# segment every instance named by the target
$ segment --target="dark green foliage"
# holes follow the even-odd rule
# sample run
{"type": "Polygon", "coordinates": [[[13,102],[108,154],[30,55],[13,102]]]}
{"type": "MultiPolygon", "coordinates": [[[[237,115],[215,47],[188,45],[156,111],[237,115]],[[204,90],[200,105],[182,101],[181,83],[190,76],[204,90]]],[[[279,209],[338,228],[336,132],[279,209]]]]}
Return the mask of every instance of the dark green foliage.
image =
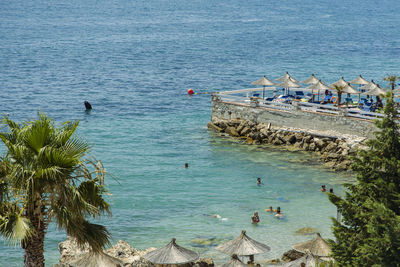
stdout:
{"type": "Polygon", "coordinates": [[[330,199],[342,212],[343,219],[340,223],[333,219],[333,231],[337,242],[331,241],[333,255],[339,266],[400,266],[400,140],[399,127],[397,121],[397,111],[394,105],[392,95],[388,93],[384,110],[385,118],[380,121],[376,121],[376,125],[380,130],[374,134],[376,138],[367,142],[368,149],[359,151],[352,167],[356,174],[357,184],[347,184],[347,192],[344,198],[330,194],[330,199]]]}

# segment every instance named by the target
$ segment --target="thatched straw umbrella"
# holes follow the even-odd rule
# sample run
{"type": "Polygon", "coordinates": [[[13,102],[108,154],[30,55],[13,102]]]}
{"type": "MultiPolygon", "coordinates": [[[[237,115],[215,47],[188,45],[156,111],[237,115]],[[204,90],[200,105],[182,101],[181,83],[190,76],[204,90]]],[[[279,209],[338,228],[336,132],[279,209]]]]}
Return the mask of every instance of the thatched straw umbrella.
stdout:
{"type": "Polygon", "coordinates": [[[319,94],[320,90],[328,90],[332,89],[332,88],[328,86],[320,80],[315,84],[313,84],[305,88],[307,89],[318,90],[318,102],[319,100],[319,94]]]}
{"type": "Polygon", "coordinates": [[[242,230],[242,233],[236,238],[232,240],[222,244],[216,247],[216,249],[226,254],[231,255],[235,254],[241,256],[250,256],[250,260],[253,261],[253,255],[265,253],[270,251],[270,247],[264,244],[254,240],[247,236],[245,230],[242,230]]]}
{"type": "Polygon", "coordinates": [[[367,91],[361,94],[363,95],[367,95],[376,96],[385,95],[386,92],[381,88],[380,89],[379,85],[373,85],[375,86],[371,86],[371,88],[367,91]]]}
{"type": "Polygon", "coordinates": [[[70,263],[69,262],[69,266],[74,267],[123,267],[124,263],[120,260],[111,256],[108,255],[102,252],[98,253],[93,253],[89,252],[84,254],[84,255],[70,263]]]}
{"type": "Polygon", "coordinates": [[[175,243],[176,239],[174,237],[169,244],[162,248],[157,249],[148,253],[144,255],[144,258],[154,264],[169,264],[167,265],[182,264],[192,262],[198,259],[199,257],[198,253],[187,249],[180,246],[175,243]]]}
{"type": "Polygon", "coordinates": [[[297,88],[301,87],[300,85],[295,82],[296,81],[291,78],[288,79],[276,85],[279,87],[282,87],[287,89],[287,95],[289,92],[289,88],[297,88]]]}
{"type": "Polygon", "coordinates": [[[331,249],[328,243],[323,239],[319,233],[316,233],[317,237],[311,240],[304,242],[296,244],[293,247],[294,250],[304,253],[306,253],[309,251],[312,255],[322,257],[328,257],[331,252],[331,249]]]}
{"type": "Polygon", "coordinates": [[[250,265],[245,264],[239,260],[238,256],[235,254],[233,254],[230,261],[221,265],[220,267],[247,267],[250,265]]]}
{"type": "Polygon", "coordinates": [[[314,74],[312,74],[309,78],[303,81],[301,81],[301,83],[306,84],[317,84],[320,80],[316,78],[314,74]]]}
{"type": "Polygon", "coordinates": [[[352,84],[364,85],[368,84],[368,81],[364,79],[361,75],[358,75],[360,76],[355,79],[349,82],[352,84]]]}
{"type": "Polygon", "coordinates": [[[277,79],[276,80],[280,82],[283,82],[290,79],[294,82],[297,83],[300,82],[294,78],[287,72],[285,72],[287,73],[283,76],[277,79]]]}
{"type": "Polygon", "coordinates": [[[253,82],[251,83],[254,85],[262,85],[263,87],[263,91],[262,98],[264,98],[264,91],[266,86],[273,86],[277,84],[271,81],[264,75],[264,77],[260,79],[253,82]]]}
{"type": "Polygon", "coordinates": [[[369,90],[374,88],[377,84],[372,80],[367,84],[365,85],[360,87],[359,89],[362,90],[369,90]]]}
{"type": "Polygon", "coordinates": [[[245,230],[242,230],[242,233],[236,238],[232,240],[222,244],[216,247],[216,249],[226,254],[231,255],[236,254],[240,256],[246,256],[260,254],[265,253],[270,251],[270,247],[264,244],[254,240],[247,236],[245,230]]]}
{"type": "Polygon", "coordinates": [[[329,86],[334,87],[335,85],[340,86],[346,86],[348,84],[343,78],[342,76],[339,80],[329,85],[329,86]]]}

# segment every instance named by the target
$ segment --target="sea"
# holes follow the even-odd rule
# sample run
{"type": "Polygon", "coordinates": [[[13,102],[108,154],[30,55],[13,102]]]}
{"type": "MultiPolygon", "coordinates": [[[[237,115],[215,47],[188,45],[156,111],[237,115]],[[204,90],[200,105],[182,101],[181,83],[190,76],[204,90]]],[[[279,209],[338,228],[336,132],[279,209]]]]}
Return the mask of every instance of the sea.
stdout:
{"type": "MultiPolygon", "coordinates": [[[[222,137],[208,130],[206,125],[210,120],[210,92],[251,88],[251,82],[265,75],[273,80],[288,72],[297,80],[304,80],[313,73],[328,84],[342,77],[349,81],[360,75],[387,87],[382,78],[389,74],[399,74],[400,38],[400,2],[396,0],[280,0],[219,0],[129,0],[43,1],[1,0],[0,5],[0,113],[20,122],[37,118],[38,112],[44,112],[58,123],[79,119],[78,135],[93,146],[89,156],[102,161],[109,174],[105,181],[111,194],[105,198],[111,203],[112,217],[106,216],[94,221],[105,225],[112,234],[112,244],[124,239],[137,249],[165,246],[173,237],[182,246],[199,252],[201,257],[212,257],[217,263],[226,262],[230,258],[215,249],[217,245],[236,237],[245,229],[250,237],[271,247],[271,251],[255,257],[260,262],[279,257],[294,244],[312,239],[313,235],[299,235],[294,232],[304,227],[314,228],[325,238],[334,238],[331,232],[332,218],[336,217],[336,209],[319,189],[324,184],[343,196],[343,183],[354,181],[354,175],[332,172],[324,168],[311,153],[295,152],[268,146],[247,145],[228,137],[222,137]],[[285,216],[280,220],[264,211],[270,206],[280,208],[285,216]],[[255,211],[259,212],[261,222],[257,225],[250,224],[250,218],[255,211]],[[84,101],[89,101],[94,109],[85,112],[84,101]],[[257,176],[262,179],[264,186],[256,186],[257,176]],[[187,96],[190,87],[199,95],[187,96]],[[222,218],[206,216],[217,214],[222,218]]],[[[51,225],[46,236],[45,245],[46,265],[51,266],[59,261],[58,243],[66,239],[65,232],[51,225]]],[[[10,246],[3,238],[0,244],[0,266],[23,266],[23,249],[10,246]]],[[[6,148],[0,144],[0,150],[3,156],[6,148]]]]}

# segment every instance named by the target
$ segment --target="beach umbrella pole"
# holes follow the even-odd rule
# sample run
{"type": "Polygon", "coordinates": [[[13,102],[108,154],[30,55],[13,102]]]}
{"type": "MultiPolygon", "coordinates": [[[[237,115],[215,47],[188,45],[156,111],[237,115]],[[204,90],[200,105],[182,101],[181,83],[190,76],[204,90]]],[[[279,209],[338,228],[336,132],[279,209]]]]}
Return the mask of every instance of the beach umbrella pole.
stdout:
{"type": "Polygon", "coordinates": [[[265,86],[263,86],[263,92],[262,97],[264,101],[264,96],[265,86]]]}

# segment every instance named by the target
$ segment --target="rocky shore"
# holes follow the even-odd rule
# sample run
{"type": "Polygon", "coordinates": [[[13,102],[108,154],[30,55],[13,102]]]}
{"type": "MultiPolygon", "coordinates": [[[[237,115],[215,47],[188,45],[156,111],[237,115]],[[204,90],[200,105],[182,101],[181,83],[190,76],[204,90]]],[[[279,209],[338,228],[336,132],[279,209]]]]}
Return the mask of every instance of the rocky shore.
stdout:
{"type": "Polygon", "coordinates": [[[364,147],[364,142],[367,138],[361,138],[357,136],[347,135],[340,135],[334,132],[334,130],[327,132],[321,132],[302,129],[273,127],[271,124],[267,125],[263,123],[255,123],[251,121],[236,119],[226,120],[228,119],[215,119],[208,123],[207,127],[219,133],[225,134],[243,141],[247,144],[256,144],[254,145],[267,144],[289,147],[292,149],[308,151],[316,153],[327,168],[337,171],[345,171],[350,169],[351,161],[351,156],[355,154],[356,150],[364,147]]]}
{"type": "MultiPolygon", "coordinates": [[[[145,259],[143,256],[148,253],[156,249],[152,247],[142,251],[134,248],[127,242],[120,239],[117,244],[104,251],[100,254],[91,254],[87,246],[83,247],[79,247],[73,238],[68,237],[66,241],[60,242],[58,248],[61,256],[60,257],[59,264],[54,265],[53,267],[119,267],[155,267],[155,265],[145,259]]],[[[292,261],[304,256],[304,253],[298,252],[294,250],[289,250],[283,254],[281,259],[274,259],[265,261],[260,264],[269,266],[292,261]]],[[[196,261],[197,262],[180,265],[182,267],[215,267],[214,261],[210,258],[201,258],[196,261]]]]}
{"type": "MultiPolygon", "coordinates": [[[[108,249],[103,251],[103,253],[94,255],[90,253],[88,247],[79,247],[73,238],[68,237],[66,241],[59,243],[59,251],[61,255],[60,258],[59,263],[53,267],[108,267],[112,266],[137,267],[155,267],[155,265],[145,259],[143,256],[151,251],[155,250],[157,248],[151,248],[141,251],[134,248],[125,241],[119,240],[117,244],[108,249]]],[[[213,260],[208,258],[201,258],[196,261],[197,262],[179,265],[185,267],[210,267],[214,266],[213,260]]]]}

